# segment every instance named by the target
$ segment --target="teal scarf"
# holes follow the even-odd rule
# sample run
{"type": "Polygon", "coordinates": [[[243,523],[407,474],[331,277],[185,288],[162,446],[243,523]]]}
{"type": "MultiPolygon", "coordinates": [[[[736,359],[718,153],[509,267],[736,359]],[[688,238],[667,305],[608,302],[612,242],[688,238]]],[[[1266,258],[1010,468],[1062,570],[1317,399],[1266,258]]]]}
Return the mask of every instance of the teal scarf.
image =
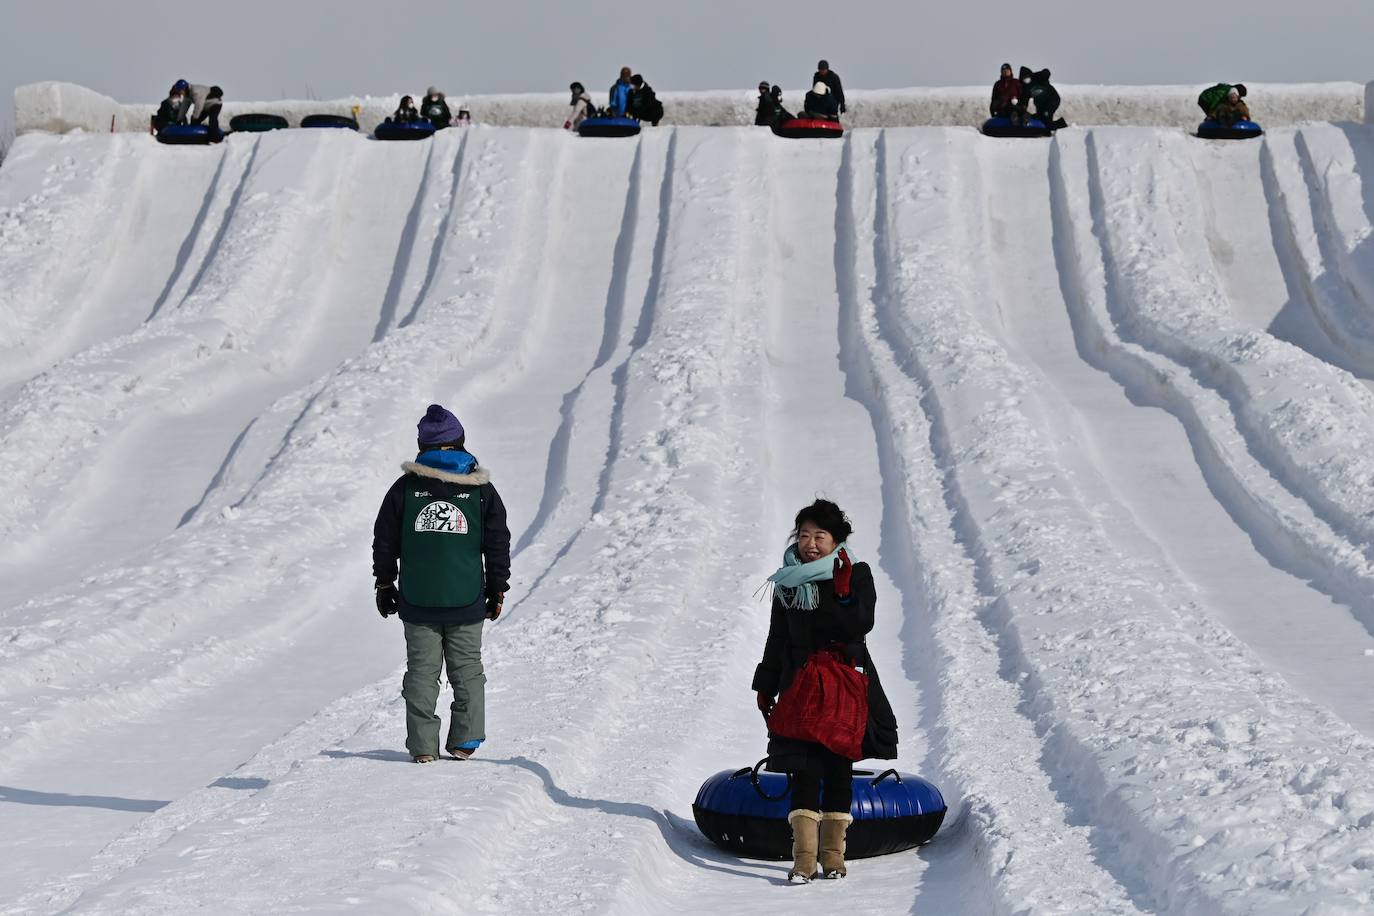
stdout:
{"type": "Polygon", "coordinates": [[[835,560],[840,549],[845,549],[853,563],[853,554],[846,543],[840,543],[832,553],[811,562],[802,562],[795,544],[788,547],[784,555],[784,565],[768,578],[764,586],[770,586],[785,608],[809,610],[815,610],[819,603],[819,592],[814,582],[833,579],[835,560]]]}

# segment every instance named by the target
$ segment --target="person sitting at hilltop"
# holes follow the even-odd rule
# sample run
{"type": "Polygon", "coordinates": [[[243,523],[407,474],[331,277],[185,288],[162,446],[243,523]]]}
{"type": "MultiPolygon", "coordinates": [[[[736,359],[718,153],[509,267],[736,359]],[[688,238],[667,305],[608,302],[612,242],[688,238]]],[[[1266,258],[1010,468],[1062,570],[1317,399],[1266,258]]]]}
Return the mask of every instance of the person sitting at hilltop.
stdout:
{"type": "Polygon", "coordinates": [[[1222,127],[1233,127],[1237,122],[1252,120],[1248,107],[1241,97],[1238,87],[1232,86],[1222,101],[1214,108],[1210,116],[1222,127]]]}
{"type": "Polygon", "coordinates": [[[460,108],[455,117],[454,125],[458,127],[470,127],[472,123],[470,110],[465,108],[460,108]]]}
{"type": "Polygon", "coordinates": [[[151,122],[153,131],[157,132],[170,125],[185,123],[184,115],[186,98],[190,85],[184,80],[179,79],[173,84],[166,99],[162,101],[157,112],[153,116],[151,122]]]}
{"type": "Polygon", "coordinates": [[[805,95],[803,117],[819,120],[838,121],[840,111],[838,102],[830,92],[828,85],[822,81],[817,81],[811,90],[805,95]]]}
{"type": "Polygon", "coordinates": [[[1022,91],[1021,84],[1014,76],[1010,63],[1002,63],[1000,70],[1000,77],[992,88],[990,114],[994,118],[1007,118],[1015,122],[1022,120],[1020,105],[1022,91]]]}
{"type": "Polygon", "coordinates": [[[777,108],[771,94],[771,84],[765,79],[758,84],[758,95],[755,122],[755,126],[772,126],[777,108]]]}
{"type": "Polygon", "coordinates": [[[662,103],[658,100],[654,91],[644,80],[642,75],[636,74],[631,77],[631,89],[628,112],[629,116],[640,121],[647,121],[653,126],[657,126],[664,115],[664,109],[662,103]]]}
{"type": "Polygon", "coordinates": [[[827,94],[832,98],[837,109],[837,114],[847,112],[847,108],[842,83],[839,75],[830,68],[827,60],[822,59],[817,62],[817,69],[813,77],[813,83],[822,82],[826,84],[828,90],[827,94]]]}
{"type": "Polygon", "coordinates": [[[587,118],[597,116],[590,96],[580,82],[573,81],[570,85],[571,98],[570,105],[572,110],[563,127],[567,129],[576,131],[587,118]]]}
{"type": "Polygon", "coordinates": [[[1021,66],[1019,73],[1021,88],[1020,106],[1023,112],[1028,113],[1031,103],[1035,103],[1034,116],[1043,122],[1045,126],[1053,130],[1065,126],[1064,122],[1054,120],[1061,101],[1059,93],[1049,82],[1051,74],[1049,68],[1032,72],[1029,67],[1021,66]]]}
{"type": "Polygon", "coordinates": [[[631,77],[633,73],[629,67],[622,67],[617,81],[613,83],[609,91],[609,103],[607,111],[608,115],[614,117],[626,117],[629,109],[630,96],[632,89],[631,77]]]}
{"type": "Polygon", "coordinates": [[[222,107],[223,89],[218,86],[206,86],[191,84],[188,88],[188,94],[191,104],[188,123],[195,125],[205,123],[212,138],[222,138],[218,120],[222,107]]]}
{"type": "Polygon", "coordinates": [[[452,116],[446,98],[435,86],[429,86],[420,106],[420,116],[429,121],[437,130],[447,127],[451,124],[452,116]]]}
{"type": "Polygon", "coordinates": [[[420,114],[417,108],[415,107],[413,98],[408,95],[404,95],[401,99],[397,109],[389,120],[395,123],[407,124],[416,122],[420,120],[420,114]]]}
{"type": "Polygon", "coordinates": [[[1244,84],[1229,84],[1220,82],[1202,91],[1196,102],[1206,118],[1212,118],[1218,106],[1227,100],[1228,95],[1234,89],[1242,100],[1249,93],[1244,84]]]}

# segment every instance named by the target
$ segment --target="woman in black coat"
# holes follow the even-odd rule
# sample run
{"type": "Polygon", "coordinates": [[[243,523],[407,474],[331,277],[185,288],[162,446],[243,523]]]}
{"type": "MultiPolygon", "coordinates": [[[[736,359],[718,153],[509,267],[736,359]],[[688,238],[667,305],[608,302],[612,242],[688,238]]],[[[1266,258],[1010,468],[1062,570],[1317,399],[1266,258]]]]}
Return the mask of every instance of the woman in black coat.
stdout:
{"type": "MultiPolygon", "coordinates": [[[[820,498],[799,512],[782,568],[769,579],[774,583],[770,629],[752,685],[766,721],[778,696],[789,687],[797,673],[815,651],[832,646],[842,647],[848,661],[868,674],[869,719],[863,742],[864,758],[894,759],[897,755],[896,722],[864,640],[875,624],[876,591],[870,566],[851,562],[846,542],[853,528],[843,511],[834,503],[820,498]]],[[[846,873],[843,857],[845,832],[851,820],[853,762],[816,743],[769,734],[767,769],[792,774],[792,806],[788,817],[793,829],[793,864],[788,880],[810,881],[817,873],[817,853],[825,878],[843,877],[846,873]]]]}

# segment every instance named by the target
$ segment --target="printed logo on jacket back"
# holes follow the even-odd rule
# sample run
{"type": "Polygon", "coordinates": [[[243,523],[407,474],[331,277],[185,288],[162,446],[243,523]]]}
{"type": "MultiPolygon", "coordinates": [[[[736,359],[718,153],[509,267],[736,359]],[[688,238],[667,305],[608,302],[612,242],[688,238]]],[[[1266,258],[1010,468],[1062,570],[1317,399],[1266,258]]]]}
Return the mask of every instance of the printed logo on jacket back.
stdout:
{"type": "Polygon", "coordinates": [[[468,524],[466,516],[452,503],[440,500],[429,504],[420,511],[416,518],[414,530],[420,532],[457,533],[462,534],[468,533],[468,524]]]}

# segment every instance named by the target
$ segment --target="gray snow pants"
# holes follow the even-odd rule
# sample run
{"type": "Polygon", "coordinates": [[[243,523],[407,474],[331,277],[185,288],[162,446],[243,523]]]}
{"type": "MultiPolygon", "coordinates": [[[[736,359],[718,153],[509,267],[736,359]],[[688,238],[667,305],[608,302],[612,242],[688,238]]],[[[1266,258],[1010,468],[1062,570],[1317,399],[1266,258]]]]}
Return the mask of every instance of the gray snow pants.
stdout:
{"type": "Polygon", "coordinates": [[[472,623],[458,624],[419,623],[403,622],[407,648],[407,669],[403,678],[402,693],[406,705],[407,749],[412,755],[438,755],[441,720],[435,713],[439,692],[439,674],[445,666],[453,691],[449,729],[445,748],[455,747],[467,741],[485,739],[485,676],[481,656],[481,643],[484,620],[472,623]]]}

